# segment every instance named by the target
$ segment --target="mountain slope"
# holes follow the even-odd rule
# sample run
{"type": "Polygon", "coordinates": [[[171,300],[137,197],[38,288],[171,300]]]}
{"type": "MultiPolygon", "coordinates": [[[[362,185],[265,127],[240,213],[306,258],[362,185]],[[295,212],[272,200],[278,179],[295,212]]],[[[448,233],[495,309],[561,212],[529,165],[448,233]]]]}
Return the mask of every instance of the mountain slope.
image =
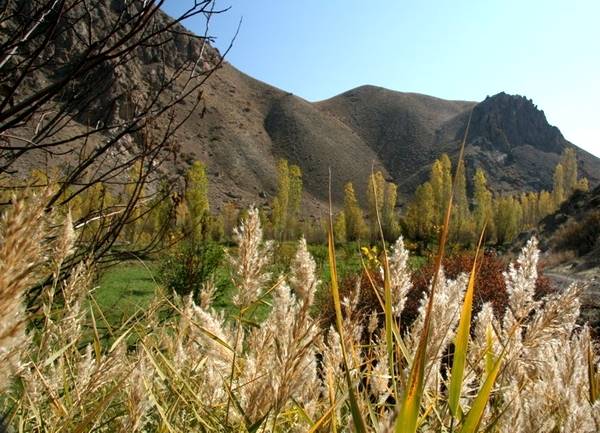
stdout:
{"type": "MultiPolygon", "coordinates": [[[[326,208],[329,170],[333,175],[332,190],[335,205],[341,204],[344,182],[353,181],[360,197],[364,198],[367,178],[372,168],[383,170],[387,179],[398,183],[402,201],[406,199],[417,185],[427,178],[430,165],[444,151],[456,157],[472,109],[473,111],[466,151],[467,169],[470,174],[477,167],[484,167],[493,188],[499,191],[551,188],[553,169],[563,149],[572,146],[555,127],[549,125],[543,113],[524,97],[499,94],[480,102],[450,101],[419,94],[398,92],[372,86],[359,87],[324,101],[312,103],[246,75],[225,61],[203,86],[204,110],[195,111],[174,137],[181,152],[176,159],[165,164],[163,173],[183,172],[192,161],[198,158],[207,164],[211,199],[217,210],[225,201],[234,201],[242,205],[268,203],[276,188],[276,163],[280,157],[300,166],[304,174],[306,214],[316,216],[326,208]]],[[[201,41],[185,36],[184,29],[178,27],[174,37],[160,46],[138,51],[126,68],[106,64],[106,76],[117,78],[105,101],[97,101],[93,111],[82,116],[80,126],[85,129],[95,115],[109,113],[113,121],[125,115],[134,103],[131,94],[151,89],[178,64],[197,59],[201,50],[201,41]]],[[[581,171],[594,186],[600,182],[600,160],[577,148],[581,171]]],[[[118,2],[100,0],[94,4],[100,18],[94,25],[102,26],[118,14],[118,2]]],[[[201,57],[203,68],[218,64],[221,56],[216,49],[206,46],[201,57]]],[[[196,97],[195,93],[182,102],[182,110],[174,114],[181,121],[186,107],[192,107],[196,97]]],[[[63,50],[71,49],[77,38],[65,38],[63,50]]],[[[173,89],[183,86],[183,78],[175,81],[173,89]]],[[[52,80],[52,70],[39,79],[52,80]]],[[[53,162],[59,166],[62,162],[59,155],[53,162]]],[[[171,19],[162,13],[161,20],[171,19]]]]}

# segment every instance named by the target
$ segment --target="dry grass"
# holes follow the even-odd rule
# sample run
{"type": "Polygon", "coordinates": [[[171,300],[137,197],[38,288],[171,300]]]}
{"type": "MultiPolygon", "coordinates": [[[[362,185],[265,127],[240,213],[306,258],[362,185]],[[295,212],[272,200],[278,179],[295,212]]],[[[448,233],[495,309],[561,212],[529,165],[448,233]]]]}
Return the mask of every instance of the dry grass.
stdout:
{"type": "Polygon", "coordinates": [[[34,198],[28,202],[18,201],[2,218],[0,253],[0,351],[4,398],[0,401],[9,425],[22,432],[133,432],[250,431],[400,431],[399,405],[407,391],[410,371],[414,368],[424,329],[429,328],[426,345],[422,346],[423,378],[420,398],[416,400],[415,429],[422,432],[471,431],[512,432],[598,432],[600,425],[597,378],[598,361],[587,328],[577,327],[579,287],[574,286],[541,299],[534,298],[538,257],[535,239],[526,244],[517,262],[504,273],[508,307],[501,317],[494,314],[491,304],[485,303],[473,321],[472,332],[462,332],[465,360],[461,379],[452,386],[458,390],[457,408],[451,410],[448,394],[450,379],[448,354],[455,341],[461,310],[469,277],[465,273],[452,280],[439,271],[434,296],[424,293],[416,320],[406,330],[400,325],[411,283],[405,247],[398,240],[380,270],[385,277],[371,279],[386,313],[360,311],[358,307],[360,284],[354,292],[338,300],[342,319],[336,328],[323,329],[309,313],[318,284],[314,262],[302,240],[287,275],[280,275],[272,285],[264,270],[271,259],[271,246],[263,241],[257,210],[252,210],[237,233],[238,254],[230,258],[237,292],[235,315],[226,318],[212,307],[210,286],[199,300],[166,297],[159,294],[145,312],[114,331],[111,346],[102,346],[96,327],[103,319],[85,310],[85,298],[93,296],[91,270],[83,264],[66,281],[57,280],[44,290],[44,301],[35,323],[28,326],[21,300],[24,291],[40,272],[53,274],[72,249],[73,237],[68,218],[60,225],[50,224],[34,198]],[[271,307],[267,319],[257,324],[252,317],[257,305],[268,303],[271,307]],[[167,308],[174,314],[167,319],[157,313],[167,308]],[[130,335],[137,336],[135,347],[126,346],[130,335]],[[85,340],[88,328],[95,338],[85,340]]]}

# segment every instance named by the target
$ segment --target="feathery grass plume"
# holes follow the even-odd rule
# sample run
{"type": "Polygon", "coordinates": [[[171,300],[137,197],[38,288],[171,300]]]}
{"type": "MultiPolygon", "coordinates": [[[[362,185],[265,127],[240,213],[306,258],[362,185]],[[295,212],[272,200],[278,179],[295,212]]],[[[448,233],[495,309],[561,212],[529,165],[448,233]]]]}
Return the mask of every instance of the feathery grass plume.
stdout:
{"type": "MultiPolygon", "coordinates": [[[[108,344],[101,343],[95,318],[96,308],[85,314],[92,270],[84,263],[66,279],[54,272],[56,280],[43,291],[42,319],[31,330],[30,345],[21,333],[17,343],[24,347],[26,363],[15,372],[19,386],[5,387],[0,409],[17,432],[124,432],[254,431],[277,432],[358,430],[388,432],[398,429],[397,403],[408,388],[407,374],[420,348],[423,365],[422,398],[417,399],[415,428],[421,432],[598,432],[600,425],[600,403],[590,396],[590,377],[597,375],[598,361],[588,327],[578,327],[580,287],[573,286],[537,301],[533,298],[537,252],[533,240],[504,275],[510,291],[510,306],[503,318],[495,318],[491,304],[484,304],[468,337],[458,416],[452,416],[442,355],[451,347],[467,281],[466,274],[451,281],[438,268],[436,288],[427,305],[423,299],[418,317],[407,332],[393,337],[394,365],[398,379],[395,385],[389,370],[387,335],[376,312],[359,311],[360,286],[343,299],[337,294],[336,328],[321,329],[309,313],[317,284],[316,267],[304,240],[300,241],[288,275],[283,275],[266,291],[269,247],[263,243],[261,226],[254,211],[238,231],[239,256],[230,258],[239,295],[232,318],[212,307],[213,290],[206,286],[197,306],[192,298],[156,298],[144,312],[119,327],[110,327],[108,344]],[[259,301],[272,304],[263,321],[256,321],[247,311],[259,301]],[[426,347],[419,341],[427,318],[429,329],[426,347]]],[[[43,253],[46,243],[57,232],[45,227],[41,212],[35,221],[25,222],[31,215],[16,206],[2,217],[0,254],[20,265],[0,275],[2,294],[15,283],[5,275],[17,275],[35,282],[35,266],[52,273],[57,264],[43,253]],[[31,233],[18,232],[29,252],[8,249],[7,219],[42,229],[31,247],[31,233]]],[[[394,321],[401,312],[410,282],[406,251],[398,240],[389,258],[387,276],[394,307],[394,321]]],[[[23,328],[23,317],[0,316],[2,331],[12,322],[23,328]]],[[[58,240],[47,245],[54,250],[68,251],[69,241],[58,247],[58,240]]],[[[19,314],[23,313],[19,295],[12,302],[19,314]]],[[[59,231],[68,238],[66,220],[59,231]]]]}
{"type": "Polygon", "coordinates": [[[285,405],[292,399],[311,412],[318,389],[315,344],[318,337],[318,328],[311,317],[307,314],[314,298],[314,291],[318,283],[315,273],[316,266],[306,247],[306,241],[301,239],[292,266],[290,279],[300,299],[296,297],[284,280],[280,280],[273,292],[272,300],[273,308],[266,319],[257,330],[253,331],[249,339],[247,359],[251,367],[241,381],[249,384],[241,389],[246,403],[246,415],[252,420],[258,420],[272,410],[274,422],[285,405]]]}
{"type": "Polygon", "coordinates": [[[150,367],[146,356],[144,352],[137,353],[137,360],[131,360],[136,363],[132,373],[126,378],[124,393],[124,405],[126,410],[126,414],[121,421],[120,433],[134,433],[142,430],[151,409],[151,401],[144,385],[144,379],[150,376],[154,373],[150,367]]]}
{"type": "Polygon", "coordinates": [[[232,267],[234,274],[234,281],[238,290],[233,299],[234,304],[238,307],[248,306],[258,299],[265,283],[269,281],[271,275],[265,270],[269,263],[272,249],[272,241],[263,242],[263,231],[260,223],[260,219],[258,209],[254,208],[250,208],[247,218],[243,222],[240,227],[234,228],[233,238],[238,246],[237,256],[229,256],[229,261],[232,267]]]}
{"type": "Polygon", "coordinates": [[[395,317],[399,317],[401,312],[404,308],[406,297],[412,286],[410,273],[408,267],[408,260],[409,256],[407,251],[404,246],[403,238],[399,237],[391,248],[391,254],[388,261],[390,270],[389,274],[391,287],[392,301],[392,312],[395,317]]]}
{"type": "Polygon", "coordinates": [[[543,301],[543,308],[538,309],[528,325],[526,333],[523,340],[523,344],[530,349],[532,349],[546,341],[553,339],[568,339],[571,334],[575,329],[577,320],[580,314],[580,303],[579,298],[582,288],[574,282],[561,292],[546,297],[543,301]]]}
{"type": "Polygon", "coordinates": [[[308,251],[306,239],[303,236],[298,243],[298,248],[291,265],[291,273],[289,281],[297,296],[302,300],[303,310],[313,304],[315,291],[320,283],[316,276],[316,265],[314,260],[308,251]]]}
{"type": "Polygon", "coordinates": [[[385,361],[387,357],[387,348],[385,342],[385,336],[383,330],[380,336],[372,339],[369,348],[370,355],[368,358],[369,364],[374,366],[365,374],[369,384],[369,388],[376,400],[378,405],[383,405],[389,397],[393,395],[394,391],[391,386],[391,379],[388,366],[385,361]]]}
{"type": "Polygon", "coordinates": [[[508,308],[515,320],[524,320],[529,313],[540,304],[534,300],[535,286],[538,274],[537,269],[539,254],[537,247],[538,243],[536,237],[530,239],[522,250],[517,260],[517,264],[511,263],[507,272],[504,273],[506,288],[509,297],[508,308]]]}
{"type": "MultiPolygon", "coordinates": [[[[441,356],[453,338],[453,334],[459,319],[461,302],[469,277],[465,274],[460,274],[456,280],[448,280],[441,269],[438,277],[437,289],[434,293],[430,319],[431,323],[428,346],[425,353],[426,365],[426,375],[424,387],[425,392],[435,392],[441,382],[440,372],[441,356]]],[[[429,295],[424,293],[419,310],[419,315],[411,329],[407,345],[412,354],[416,350],[424,325],[424,321],[429,295]]]]}
{"type": "Polygon", "coordinates": [[[33,196],[26,201],[13,198],[13,205],[1,216],[0,223],[0,392],[4,391],[9,384],[12,374],[19,368],[23,352],[27,350],[28,344],[28,339],[25,333],[26,316],[23,304],[23,296],[25,291],[36,278],[36,270],[45,262],[43,240],[45,229],[43,199],[39,196],[33,196]]]}
{"type": "Polygon", "coordinates": [[[491,302],[486,302],[476,316],[474,330],[474,337],[469,347],[471,348],[468,352],[469,364],[474,367],[472,371],[473,375],[489,374],[493,364],[494,354],[499,353],[500,347],[497,337],[496,337],[494,329],[500,329],[500,324],[494,314],[493,306],[491,302]]]}
{"type": "Polygon", "coordinates": [[[197,356],[193,358],[188,358],[188,370],[193,375],[199,367],[199,372],[204,378],[206,388],[202,394],[208,406],[217,406],[227,398],[226,379],[229,375],[231,367],[234,362],[234,353],[240,351],[243,343],[243,338],[238,336],[236,345],[235,331],[227,326],[223,317],[214,311],[207,311],[200,307],[193,305],[190,332],[184,351],[194,345],[198,345],[197,356]]]}
{"type": "Polygon", "coordinates": [[[60,273],[61,267],[65,259],[71,255],[74,251],[76,235],[73,225],[72,215],[69,209],[62,223],[56,231],[56,239],[53,246],[52,258],[54,279],[57,279],[60,273]]]}
{"type": "Polygon", "coordinates": [[[91,285],[93,274],[89,263],[82,262],[78,264],[70,276],[62,285],[63,304],[60,310],[60,323],[58,329],[62,338],[61,342],[68,342],[81,337],[85,312],[82,308],[83,303],[87,295],[86,291],[91,285]]]}
{"type": "Polygon", "coordinates": [[[206,281],[202,285],[202,289],[199,296],[200,307],[206,310],[209,309],[213,302],[217,289],[213,276],[206,281]]]}

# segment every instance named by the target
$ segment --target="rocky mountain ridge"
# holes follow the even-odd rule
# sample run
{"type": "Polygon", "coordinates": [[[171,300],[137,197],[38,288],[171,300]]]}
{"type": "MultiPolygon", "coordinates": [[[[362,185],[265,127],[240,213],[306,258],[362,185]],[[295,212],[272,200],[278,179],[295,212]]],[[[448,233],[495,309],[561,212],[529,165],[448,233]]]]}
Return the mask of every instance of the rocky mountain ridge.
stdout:
{"type": "MultiPolygon", "coordinates": [[[[444,152],[456,157],[471,110],[472,116],[466,151],[468,175],[480,166],[487,171],[491,187],[497,191],[551,189],[552,172],[564,148],[576,147],[580,173],[588,178],[592,187],[600,182],[600,160],[567,141],[556,127],[549,125],[544,114],[527,98],[502,93],[492,96],[479,103],[471,101],[450,101],[414,93],[404,93],[373,86],[362,86],[320,102],[311,102],[248,76],[220,58],[220,53],[200,38],[190,36],[183,27],[177,26],[173,38],[159,46],[136,51],[127,66],[107,65],[107,75],[119,77],[116,82],[81,120],[81,128],[87,127],[91,120],[104,121],[108,112],[113,119],[128,115],[135,103],[135,96],[163,81],[175,66],[191,59],[198,59],[198,72],[218,64],[219,68],[203,86],[204,107],[191,114],[174,138],[180,153],[175,160],[165,165],[165,174],[182,172],[197,158],[207,165],[211,199],[216,209],[229,200],[242,206],[268,203],[276,188],[276,165],[278,159],[284,158],[302,169],[305,188],[304,199],[307,216],[318,216],[326,207],[329,170],[333,173],[332,186],[334,204],[342,204],[344,183],[351,181],[362,198],[372,166],[383,171],[387,179],[399,184],[400,202],[411,195],[417,185],[427,178],[431,163],[444,152]]],[[[95,2],[97,20],[92,25],[101,27],[120,12],[118,2],[103,0],[95,2]]],[[[193,104],[198,95],[193,94],[181,102],[182,111],[193,104]]],[[[63,50],[75,49],[76,40],[64,39],[63,50]]],[[[181,91],[183,78],[176,78],[173,84],[173,92],[181,91]]],[[[49,70],[44,80],[55,79],[49,70]]],[[[60,165],[62,160],[58,156],[53,163],[60,165]]],[[[170,20],[164,13],[160,19],[170,20]]],[[[176,120],[184,115],[175,113],[176,120]]]]}

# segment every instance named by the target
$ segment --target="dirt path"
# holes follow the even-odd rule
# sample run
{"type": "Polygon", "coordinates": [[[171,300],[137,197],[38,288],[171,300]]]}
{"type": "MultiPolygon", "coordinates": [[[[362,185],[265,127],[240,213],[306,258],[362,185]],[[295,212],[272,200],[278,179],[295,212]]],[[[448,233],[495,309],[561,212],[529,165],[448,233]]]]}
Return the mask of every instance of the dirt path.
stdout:
{"type": "Polygon", "coordinates": [[[581,317],[583,322],[589,322],[592,327],[600,332],[600,268],[597,267],[580,271],[575,271],[570,267],[561,266],[543,271],[544,275],[551,279],[559,288],[563,289],[574,283],[580,283],[585,287],[581,297],[581,317]]]}

